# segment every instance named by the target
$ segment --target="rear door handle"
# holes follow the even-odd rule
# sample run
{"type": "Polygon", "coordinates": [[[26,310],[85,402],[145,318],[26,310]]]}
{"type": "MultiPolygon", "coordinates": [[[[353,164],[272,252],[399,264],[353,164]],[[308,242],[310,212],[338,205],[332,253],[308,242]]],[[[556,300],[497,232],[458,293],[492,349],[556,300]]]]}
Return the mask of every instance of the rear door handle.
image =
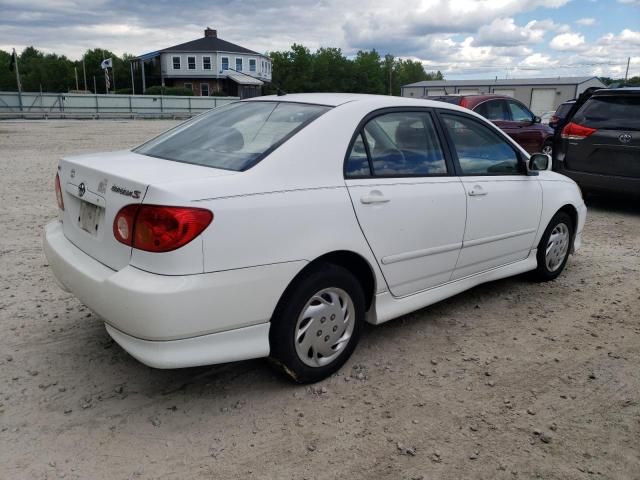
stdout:
{"type": "Polygon", "coordinates": [[[360,200],[362,204],[374,204],[387,203],[391,199],[384,197],[383,193],[378,190],[373,190],[367,195],[362,196],[360,200]]]}
{"type": "Polygon", "coordinates": [[[469,196],[484,196],[488,194],[488,192],[484,190],[481,186],[477,185],[475,185],[468,193],[469,196]]]}

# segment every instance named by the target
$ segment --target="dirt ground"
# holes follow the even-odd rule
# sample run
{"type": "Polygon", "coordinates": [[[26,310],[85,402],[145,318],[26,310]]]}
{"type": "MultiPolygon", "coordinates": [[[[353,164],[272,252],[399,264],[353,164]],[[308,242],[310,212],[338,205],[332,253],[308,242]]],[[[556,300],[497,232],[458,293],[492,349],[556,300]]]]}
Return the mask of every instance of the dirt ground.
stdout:
{"type": "Polygon", "coordinates": [[[53,181],[57,159],[63,154],[128,148],[175,124],[170,121],[54,121],[0,123],[0,470],[0,478],[143,479],[157,478],[354,479],[640,479],[640,205],[629,200],[590,200],[583,247],[556,282],[533,284],[523,276],[487,284],[379,327],[368,327],[356,352],[339,374],[313,387],[295,386],[274,375],[264,360],[161,372],[141,365],[110,340],[101,322],[72,296],[58,289],[41,250],[42,226],[56,215],[53,181]]]}

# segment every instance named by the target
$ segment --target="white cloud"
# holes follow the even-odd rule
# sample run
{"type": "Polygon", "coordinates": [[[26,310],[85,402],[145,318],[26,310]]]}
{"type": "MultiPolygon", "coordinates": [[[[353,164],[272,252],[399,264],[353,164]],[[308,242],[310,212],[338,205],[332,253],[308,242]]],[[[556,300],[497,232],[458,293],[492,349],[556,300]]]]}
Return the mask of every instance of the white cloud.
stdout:
{"type": "Polygon", "coordinates": [[[575,23],[579,25],[586,26],[591,26],[595,24],[596,22],[595,18],[581,18],[575,21],[575,23]]]}
{"type": "Polygon", "coordinates": [[[552,39],[550,43],[550,47],[555,50],[565,51],[574,50],[579,50],[583,48],[585,43],[585,37],[580,34],[567,32],[569,33],[563,33],[556,36],[552,39]]]}
{"type": "MultiPolygon", "coordinates": [[[[260,52],[288,49],[295,42],[313,49],[323,46],[340,47],[346,55],[353,55],[360,49],[372,49],[402,57],[420,59],[428,70],[440,69],[449,77],[472,75],[479,77],[514,75],[582,75],[597,71],[606,74],[614,72],[631,57],[630,73],[639,74],[640,32],[633,30],[635,19],[631,17],[616,20],[621,26],[617,31],[593,40],[584,28],[584,35],[572,31],[570,25],[552,20],[556,8],[566,5],[571,0],[404,0],[401,4],[384,0],[362,0],[356,3],[336,0],[232,0],[224,2],[224,16],[211,8],[207,0],[184,0],[179,3],[149,0],[0,0],[3,13],[0,17],[0,49],[21,48],[32,45],[41,50],[65,54],[76,60],[88,48],[106,48],[120,54],[125,52],[140,54],[198,38],[207,25],[217,29],[221,38],[260,52]],[[525,12],[534,12],[539,19],[520,25],[517,20],[525,12]]],[[[577,18],[571,24],[588,27],[594,24],[594,18],[577,18]]],[[[590,15],[587,8],[581,10],[583,15],[590,15]]]]}
{"type": "Polygon", "coordinates": [[[478,33],[474,40],[475,45],[513,46],[522,45],[526,45],[540,42],[543,38],[546,30],[542,28],[534,20],[523,27],[516,25],[513,18],[497,18],[490,23],[479,28],[478,33]]]}

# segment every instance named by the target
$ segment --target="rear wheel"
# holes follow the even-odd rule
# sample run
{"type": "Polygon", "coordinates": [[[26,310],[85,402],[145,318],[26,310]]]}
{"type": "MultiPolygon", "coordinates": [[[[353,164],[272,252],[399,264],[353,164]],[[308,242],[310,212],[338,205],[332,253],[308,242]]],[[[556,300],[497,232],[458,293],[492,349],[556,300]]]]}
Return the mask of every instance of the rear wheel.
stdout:
{"type": "Polygon", "coordinates": [[[553,152],[553,144],[552,140],[549,140],[545,141],[542,147],[542,152],[540,152],[551,156],[553,152]]]}
{"type": "Polygon", "coordinates": [[[542,281],[548,281],[557,278],[563,270],[569,257],[571,244],[573,237],[573,222],[570,216],[564,212],[558,212],[552,219],[549,224],[542,237],[538,246],[537,257],[538,266],[534,273],[536,279],[542,281]]]}
{"type": "Polygon", "coordinates": [[[328,377],[340,368],[351,355],[358,341],[365,314],[365,302],[363,290],[357,279],[347,270],[334,264],[324,264],[316,267],[289,288],[280,302],[273,317],[270,332],[271,362],[280,370],[298,383],[312,383],[328,377]]]}

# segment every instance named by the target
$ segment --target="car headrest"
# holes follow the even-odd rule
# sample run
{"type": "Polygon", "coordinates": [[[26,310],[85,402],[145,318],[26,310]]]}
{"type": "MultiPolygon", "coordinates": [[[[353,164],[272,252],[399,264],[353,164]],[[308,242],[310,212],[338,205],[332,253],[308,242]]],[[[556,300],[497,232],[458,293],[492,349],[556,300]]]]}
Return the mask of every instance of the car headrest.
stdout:
{"type": "Polygon", "coordinates": [[[399,149],[404,150],[419,150],[426,151],[428,148],[428,144],[424,129],[421,123],[417,125],[415,121],[405,121],[400,123],[396,129],[396,142],[399,149]]]}

